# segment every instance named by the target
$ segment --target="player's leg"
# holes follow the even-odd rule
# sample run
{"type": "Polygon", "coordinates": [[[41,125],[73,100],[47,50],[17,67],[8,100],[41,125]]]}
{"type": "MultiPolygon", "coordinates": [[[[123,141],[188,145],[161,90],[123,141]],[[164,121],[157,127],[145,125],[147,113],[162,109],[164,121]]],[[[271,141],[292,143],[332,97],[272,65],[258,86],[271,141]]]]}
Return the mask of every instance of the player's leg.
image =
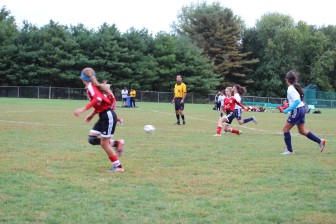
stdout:
{"type": "Polygon", "coordinates": [[[285,145],[286,143],[286,148],[285,152],[281,153],[285,155],[292,154],[294,153],[292,147],[291,140],[291,136],[290,132],[291,128],[295,125],[288,122],[286,122],[283,128],[284,137],[285,145]]]}
{"type": "Polygon", "coordinates": [[[184,113],[184,103],[182,104],[180,103],[179,111],[180,117],[181,115],[183,125],[187,125],[186,124],[184,113]]]}
{"type": "Polygon", "coordinates": [[[108,156],[109,160],[112,162],[113,166],[109,171],[112,172],[120,172],[124,171],[124,169],[121,164],[118,158],[111,145],[112,141],[111,142],[111,138],[113,135],[115,130],[117,119],[115,112],[111,110],[107,110],[101,114],[101,118],[100,119],[102,124],[101,145],[104,150],[108,156]]]}
{"type": "Polygon", "coordinates": [[[306,136],[309,139],[319,144],[319,145],[321,152],[323,152],[325,148],[326,142],[326,140],[325,139],[321,139],[305,128],[305,124],[303,123],[298,125],[297,125],[299,133],[302,135],[306,136]]]}
{"type": "Polygon", "coordinates": [[[238,135],[242,134],[242,131],[232,128],[229,127],[229,126],[232,122],[235,117],[235,113],[234,112],[230,112],[232,113],[227,114],[227,120],[224,130],[226,132],[230,132],[238,135]]]}
{"type": "Polygon", "coordinates": [[[221,136],[222,126],[223,122],[227,123],[225,122],[227,122],[227,118],[225,116],[218,119],[218,124],[215,136],[221,136]]]}
{"type": "Polygon", "coordinates": [[[176,118],[177,120],[176,125],[180,125],[180,99],[175,99],[175,108],[176,118]]]}

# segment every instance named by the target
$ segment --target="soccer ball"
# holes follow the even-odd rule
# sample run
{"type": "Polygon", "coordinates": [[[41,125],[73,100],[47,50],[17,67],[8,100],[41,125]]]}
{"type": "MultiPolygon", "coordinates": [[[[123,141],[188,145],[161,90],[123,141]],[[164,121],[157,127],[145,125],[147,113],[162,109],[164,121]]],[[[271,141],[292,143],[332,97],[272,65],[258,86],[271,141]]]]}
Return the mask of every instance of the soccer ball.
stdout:
{"type": "Polygon", "coordinates": [[[144,131],[147,133],[151,133],[155,131],[155,127],[152,125],[145,125],[144,127],[144,131]]]}

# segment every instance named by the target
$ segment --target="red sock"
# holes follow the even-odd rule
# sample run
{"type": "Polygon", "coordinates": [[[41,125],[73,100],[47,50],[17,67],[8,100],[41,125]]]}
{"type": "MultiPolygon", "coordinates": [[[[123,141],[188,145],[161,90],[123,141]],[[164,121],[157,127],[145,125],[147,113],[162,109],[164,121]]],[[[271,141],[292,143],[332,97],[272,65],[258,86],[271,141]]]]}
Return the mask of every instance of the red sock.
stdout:
{"type": "Polygon", "coordinates": [[[115,156],[109,156],[109,158],[112,163],[118,160],[118,158],[115,154],[115,156]]]}
{"type": "Polygon", "coordinates": [[[117,122],[120,122],[122,120],[119,118],[117,118],[117,122]]]}
{"type": "Polygon", "coordinates": [[[220,135],[221,133],[222,127],[218,126],[217,129],[217,134],[220,135]]]}
{"type": "Polygon", "coordinates": [[[231,133],[238,134],[239,132],[239,130],[233,129],[232,128],[231,133]]]}

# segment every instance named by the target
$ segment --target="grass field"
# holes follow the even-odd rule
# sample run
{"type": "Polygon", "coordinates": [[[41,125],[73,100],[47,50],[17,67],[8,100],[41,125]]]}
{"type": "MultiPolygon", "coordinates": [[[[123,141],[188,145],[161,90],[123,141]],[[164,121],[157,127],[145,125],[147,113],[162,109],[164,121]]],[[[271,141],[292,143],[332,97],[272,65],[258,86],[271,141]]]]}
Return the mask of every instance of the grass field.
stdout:
{"type": "Polygon", "coordinates": [[[117,108],[117,115],[125,119],[125,126],[117,126],[115,137],[126,139],[125,154],[120,159],[125,168],[125,173],[107,173],[111,165],[103,150],[87,143],[87,134],[94,123],[84,123],[85,113],[79,119],[72,114],[75,109],[83,106],[88,102],[84,101],[0,98],[0,223],[315,223],[336,223],[336,122],[335,118],[336,110],[323,109],[321,114],[310,114],[306,115],[307,127],[317,135],[328,140],[325,154],[319,151],[317,144],[298,134],[296,129],[291,130],[295,155],[285,156],[280,154],[285,148],[283,141],[282,128],[287,116],[279,113],[260,113],[244,112],[243,117],[254,115],[258,118],[258,124],[249,123],[238,127],[235,120],[233,126],[243,131],[243,135],[224,134],[220,137],[214,137],[218,113],[212,110],[212,105],[193,105],[187,104],[185,109],[187,126],[176,126],[173,105],[163,103],[137,103],[140,108],[117,108]],[[156,128],[155,134],[147,134],[142,130],[145,124],[153,124],[156,128]]]}

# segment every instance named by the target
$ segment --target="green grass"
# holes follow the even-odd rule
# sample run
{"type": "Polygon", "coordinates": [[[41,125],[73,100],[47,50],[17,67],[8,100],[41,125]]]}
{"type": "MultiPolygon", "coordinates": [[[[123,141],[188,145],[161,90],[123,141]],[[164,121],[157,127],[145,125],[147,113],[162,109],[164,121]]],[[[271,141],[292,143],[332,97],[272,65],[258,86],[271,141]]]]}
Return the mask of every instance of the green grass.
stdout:
{"type": "Polygon", "coordinates": [[[297,154],[290,156],[284,156],[280,154],[285,148],[281,131],[287,116],[279,113],[260,113],[244,112],[243,117],[254,115],[258,118],[258,126],[251,123],[238,127],[235,120],[233,126],[243,131],[243,135],[224,134],[219,138],[214,137],[218,113],[212,110],[212,105],[195,105],[187,104],[185,109],[187,126],[176,126],[173,105],[161,103],[137,103],[140,108],[117,108],[117,115],[125,119],[125,127],[117,126],[115,137],[126,139],[125,154],[120,159],[125,168],[125,173],[107,173],[111,165],[103,150],[88,144],[86,138],[93,124],[84,122],[85,113],[77,119],[72,112],[88,102],[82,101],[0,98],[0,223],[324,223],[336,223],[336,193],[335,110],[322,109],[322,115],[310,114],[306,116],[307,127],[320,137],[328,139],[326,153],[320,153],[317,144],[299,135],[296,130],[292,130],[293,146],[297,154]],[[156,128],[155,134],[147,134],[142,130],[145,124],[153,124],[156,128]]]}

